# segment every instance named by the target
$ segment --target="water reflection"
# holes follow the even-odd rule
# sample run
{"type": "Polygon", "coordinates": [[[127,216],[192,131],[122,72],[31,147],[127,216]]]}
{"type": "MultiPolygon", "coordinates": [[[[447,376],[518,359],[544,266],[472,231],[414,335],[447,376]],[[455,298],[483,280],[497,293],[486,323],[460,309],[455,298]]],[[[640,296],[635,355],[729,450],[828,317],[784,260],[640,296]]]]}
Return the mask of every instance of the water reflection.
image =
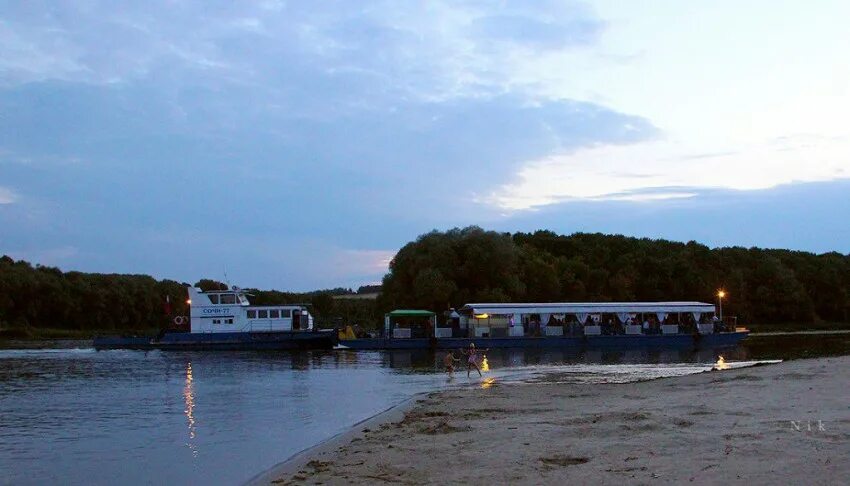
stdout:
{"type": "Polygon", "coordinates": [[[750,337],[737,348],[701,349],[594,349],[490,349],[481,363],[484,379],[461,372],[447,380],[442,360],[446,351],[357,352],[353,351],[271,352],[153,352],[118,351],[96,352],[90,349],[0,350],[0,484],[209,484],[240,484],[284,458],[347,429],[351,425],[417,393],[449,388],[485,388],[529,380],[563,383],[617,382],[699,372],[715,366],[719,360],[734,368],[740,361],[850,354],[850,335],[750,337]]]}
{"type": "Polygon", "coordinates": [[[184,412],[187,420],[188,432],[188,436],[189,440],[186,444],[191,451],[193,457],[197,459],[198,451],[195,442],[196,432],[194,412],[195,405],[194,392],[194,382],[191,362],[187,362],[185,384],[183,391],[183,395],[185,404],[185,408],[184,412]]]}
{"type": "MultiPolygon", "coordinates": [[[[850,335],[823,336],[789,335],[785,336],[758,336],[749,338],[736,347],[676,348],[638,348],[634,349],[610,348],[584,349],[576,347],[559,349],[504,349],[500,348],[490,349],[486,354],[486,363],[482,360],[481,365],[482,371],[510,368],[559,365],[584,364],[616,365],[623,364],[658,364],[691,363],[715,364],[721,356],[726,364],[739,361],[804,358],[846,354],[850,353],[850,335]]],[[[444,350],[437,353],[426,350],[396,350],[392,351],[365,353],[353,351],[337,351],[337,357],[340,367],[349,364],[380,361],[383,366],[394,369],[401,373],[430,373],[443,371],[442,360],[444,350]]]]}
{"type": "MultiPolygon", "coordinates": [[[[687,349],[539,349],[506,348],[490,349],[480,362],[480,370],[484,372],[508,368],[548,367],[561,365],[584,364],[610,365],[629,364],[656,364],[693,363],[714,364],[722,354],[728,360],[737,361],[759,359],[741,348],[725,348],[687,349]]],[[[380,361],[382,366],[393,369],[400,373],[428,373],[441,372],[445,369],[443,363],[444,351],[435,352],[428,350],[394,350],[381,352],[338,351],[338,361],[336,365],[340,367],[367,362],[380,361]]]]}

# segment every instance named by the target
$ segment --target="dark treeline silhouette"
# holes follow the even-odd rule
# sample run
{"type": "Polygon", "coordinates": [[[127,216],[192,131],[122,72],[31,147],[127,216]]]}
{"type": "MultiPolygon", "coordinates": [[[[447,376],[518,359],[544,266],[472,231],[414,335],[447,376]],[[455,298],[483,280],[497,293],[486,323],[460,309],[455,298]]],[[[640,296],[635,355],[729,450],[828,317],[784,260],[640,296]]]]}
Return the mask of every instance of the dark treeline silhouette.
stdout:
{"type": "Polygon", "coordinates": [[[797,251],[734,247],[713,249],[695,242],[684,243],[610,235],[577,233],[565,237],[548,231],[510,234],[485,231],[477,227],[427,233],[402,248],[393,260],[383,282],[383,293],[379,302],[382,308],[417,307],[440,311],[472,302],[623,301],[656,301],[693,300],[716,302],[716,291],[721,288],[727,292],[723,314],[738,316],[744,323],[809,322],[850,322],[850,256],[834,253],[818,255],[797,251]]]}
{"type": "MultiPolygon", "coordinates": [[[[833,253],[819,255],[796,251],[733,247],[712,249],[694,242],[684,243],[597,234],[577,234],[563,236],[550,232],[505,234],[470,227],[426,234],[402,248],[391,263],[378,300],[334,298],[355,293],[352,289],[340,288],[301,293],[247,289],[253,304],[307,303],[320,326],[328,327],[355,322],[367,327],[379,326],[383,312],[395,308],[423,308],[440,311],[472,302],[625,301],[696,300],[716,303],[716,289],[726,289],[725,314],[738,316],[746,323],[799,322],[850,322],[850,256],[833,253]]],[[[111,331],[148,330],[167,326],[171,319],[165,312],[166,295],[171,299],[172,315],[186,315],[186,292],[182,283],[139,275],[81,273],[32,264],[5,256],[0,259],[0,335],[16,335],[16,329],[59,329],[77,331],[111,331]]],[[[204,279],[194,284],[206,290],[227,288],[222,282],[204,279]]],[[[362,294],[380,288],[371,286],[357,290],[362,294]]]]}
{"type": "MultiPolygon", "coordinates": [[[[183,283],[170,280],[157,280],[149,276],[72,272],[63,272],[57,268],[35,265],[3,256],[0,260],[0,336],[26,337],[29,330],[46,329],[76,331],[127,331],[161,329],[168,326],[173,316],[187,314],[187,293],[183,283]],[[166,297],[170,299],[170,315],[166,314],[166,297]]],[[[249,289],[251,303],[262,305],[293,303],[308,304],[319,325],[330,327],[336,323],[334,316],[339,315],[351,321],[378,321],[374,300],[335,300],[333,296],[353,293],[352,289],[338,288],[304,293],[297,293],[249,289]]],[[[208,279],[202,279],[194,285],[205,290],[228,288],[223,283],[208,279]]]]}
{"type": "Polygon", "coordinates": [[[175,311],[185,313],[187,293],[179,282],[167,280],[158,281],[150,276],[64,272],[56,268],[41,266],[33,266],[24,261],[15,261],[6,255],[0,258],[0,326],[5,329],[49,328],[73,330],[100,329],[148,329],[166,325],[169,319],[165,314],[166,295],[170,296],[172,306],[175,311]]]}
{"type": "Polygon", "coordinates": [[[364,294],[379,293],[381,290],[381,285],[377,284],[379,285],[364,285],[359,287],[357,291],[357,294],[364,294]]]}

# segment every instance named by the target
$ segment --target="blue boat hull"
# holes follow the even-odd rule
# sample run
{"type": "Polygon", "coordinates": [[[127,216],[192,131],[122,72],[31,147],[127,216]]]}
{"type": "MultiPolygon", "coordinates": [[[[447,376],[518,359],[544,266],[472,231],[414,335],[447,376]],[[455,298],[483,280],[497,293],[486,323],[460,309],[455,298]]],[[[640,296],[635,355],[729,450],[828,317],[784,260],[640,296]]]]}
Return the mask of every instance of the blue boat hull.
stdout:
{"type": "Polygon", "coordinates": [[[575,347],[598,348],[654,348],[719,347],[736,345],[749,334],[749,330],[736,332],[696,336],[688,334],[666,335],[615,335],[611,336],[541,337],[470,338],[423,338],[401,339],[369,338],[338,341],[340,345],[352,350],[392,350],[415,349],[455,349],[468,347],[471,342],[482,348],[556,348],[575,347]]]}
{"type": "Polygon", "coordinates": [[[159,338],[143,337],[124,337],[112,336],[96,337],[93,342],[95,349],[127,349],[148,350],[152,349],[171,350],[288,350],[311,349],[332,349],[337,341],[335,331],[318,331],[312,332],[300,331],[284,332],[264,332],[204,333],[166,333],[159,338]]]}

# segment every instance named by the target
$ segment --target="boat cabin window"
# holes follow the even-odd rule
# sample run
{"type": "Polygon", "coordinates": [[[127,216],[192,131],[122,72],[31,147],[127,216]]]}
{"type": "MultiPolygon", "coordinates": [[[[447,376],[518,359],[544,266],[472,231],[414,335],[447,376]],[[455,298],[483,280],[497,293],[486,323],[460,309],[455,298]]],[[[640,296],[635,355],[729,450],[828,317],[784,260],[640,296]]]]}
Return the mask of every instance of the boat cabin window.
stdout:
{"type": "Polygon", "coordinates": [[[212,294],[208,296],[212,304],[219,304],[219,295],[217,294],[212,294]]]}
{"type": "Polygon", "coordinates": [[[257,311],[255,310],[248,310],[247,313],[247,318],[250,319],[256,319],[257,317],[257,311]]]}
{"type": "Polygon", "coordinates": [[[269,318],[274,319],[278,319],[280,316],[280,311],[277,309],[271,309],[273,310],[269,310],[269,318]]]}
{"type": "Polygon", "coordinates": [[[281,318],[291,318],[291,309],[281,309],[280,314],[281,312],[281,318]]]}
{"type": "Polygon", "coordinates": [[[234,294],[221,294],[220,297],[220,303],[223,304],[236,304],[236,295],[234,294]]]}
{"type": "Polygon", "coordinates": [[[225,321],[226,324],[233,324],[234,322],[235,321],[231,318],[227,319],[225,321]]]}
{"type": "Polygon", "coordinates": [[[268,310],[258,310],[258,318],[268,318],[268,310]]]}

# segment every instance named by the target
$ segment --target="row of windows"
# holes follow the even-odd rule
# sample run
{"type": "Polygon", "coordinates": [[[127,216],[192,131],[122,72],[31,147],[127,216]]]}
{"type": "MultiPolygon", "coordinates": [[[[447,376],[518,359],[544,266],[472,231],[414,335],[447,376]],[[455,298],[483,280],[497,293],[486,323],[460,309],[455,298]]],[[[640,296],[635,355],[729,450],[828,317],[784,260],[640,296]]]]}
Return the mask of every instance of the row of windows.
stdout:
{"type": "Polygon", "coordinates": [[[237,303],[237,299],[236,294],[210,294],[208,296],[212,304],[225,304],[232,305],[237,303]]]}
{"type": "Polygon", "coordinates": [[[234,323],[234,319],[230,318],[226,319],[212,319],[212,324],[232,324],[234,323]]]}
{"type": "Polygon", "coordinates": [[[264,309],[262,310],[248,310],[247,315],[248,319],[270,319],[287,318],[291,318],[292,314],[292,309],[264,309]]]}

